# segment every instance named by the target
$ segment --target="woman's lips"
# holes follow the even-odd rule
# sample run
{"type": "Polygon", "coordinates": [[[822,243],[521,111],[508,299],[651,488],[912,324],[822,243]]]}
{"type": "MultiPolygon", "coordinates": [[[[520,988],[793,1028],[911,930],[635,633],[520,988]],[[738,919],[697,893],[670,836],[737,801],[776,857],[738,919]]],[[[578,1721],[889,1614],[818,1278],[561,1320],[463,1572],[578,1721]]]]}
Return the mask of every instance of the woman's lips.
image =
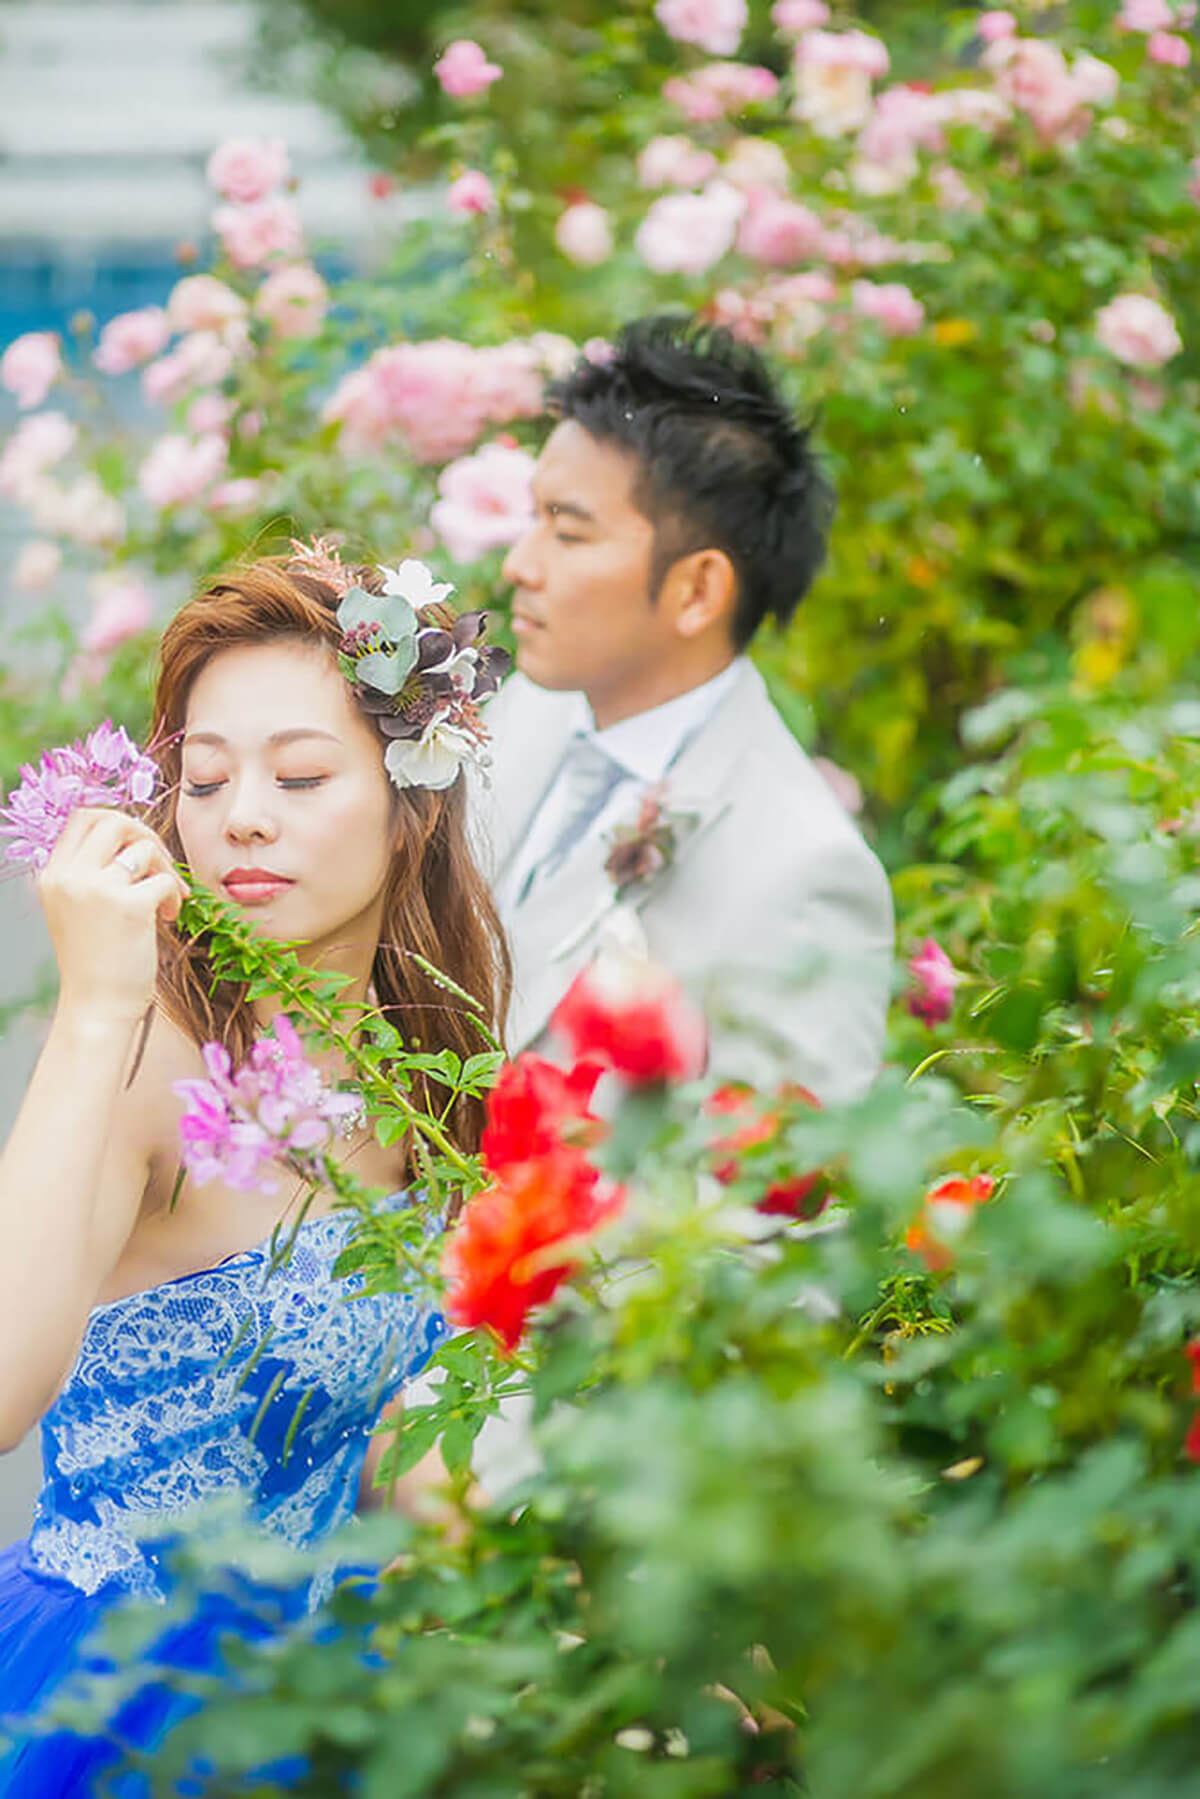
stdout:
{"type": "Polygon", "coordinates": [[[286,878],[264,874],[236,873],[225,878],[222,884],[230,897],[241,904],[253,905],[266,903],[294,884],[286,878]]]}

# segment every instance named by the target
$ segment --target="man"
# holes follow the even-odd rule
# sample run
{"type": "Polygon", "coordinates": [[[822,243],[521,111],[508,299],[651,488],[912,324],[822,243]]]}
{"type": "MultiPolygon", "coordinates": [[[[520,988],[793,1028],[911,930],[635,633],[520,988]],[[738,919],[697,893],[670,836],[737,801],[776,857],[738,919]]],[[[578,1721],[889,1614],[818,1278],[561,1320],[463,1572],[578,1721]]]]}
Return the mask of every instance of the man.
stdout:
{"type": "Polygon", "coordinates": [[[787,730],[745,652],[764,617],[786,625],[822,561],[834,502],[804,429],[795,422],[758,355],[719,330],[661,317],[630,324],[607,362],[583,362],[551,391],[558,423],[540,457],[534,479],[535,521],[506,558],[519,668],[488,710],[494,736],[492,786],[485,798],[497,899],[512,942],[515,984],[508,1048],[541,1047],[552,1012],[573,979],[615,930],[672,970],[707,1010],[711,1073],[764,1085],[797,1080],[825,1101],[850,1098],[869,1084],[880,1060],[893,936],[887,878],[826,783],[787,730]]]}

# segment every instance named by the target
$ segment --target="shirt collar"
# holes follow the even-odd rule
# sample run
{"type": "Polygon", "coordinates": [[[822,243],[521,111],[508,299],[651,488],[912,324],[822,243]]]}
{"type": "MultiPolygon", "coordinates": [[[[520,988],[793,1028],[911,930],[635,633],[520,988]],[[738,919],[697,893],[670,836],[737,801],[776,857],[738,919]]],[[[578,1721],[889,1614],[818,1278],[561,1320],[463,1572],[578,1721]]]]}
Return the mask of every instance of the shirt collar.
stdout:
{"type": "Polygon", "coordinates": [[[591,709],[581,693],[576,718],[576,729],[595,740],[626,772],[647,785],[663,779],[686,739],[695,734],[707,721],[739,676],[741,664],[737,658],[710,680],[658,706],[625,719],[597,732],[591,709]]]}

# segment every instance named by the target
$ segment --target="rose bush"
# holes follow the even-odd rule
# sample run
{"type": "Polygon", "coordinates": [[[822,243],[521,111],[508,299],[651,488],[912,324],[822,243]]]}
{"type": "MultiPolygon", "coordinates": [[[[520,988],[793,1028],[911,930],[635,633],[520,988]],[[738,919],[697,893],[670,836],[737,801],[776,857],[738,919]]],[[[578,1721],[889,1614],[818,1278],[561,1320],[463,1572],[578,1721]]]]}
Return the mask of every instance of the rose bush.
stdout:
{"type": "Polygon", "coordinates": [[[1200,996],[1195,947],[1200,831],[1196,158],[1192,74],[1158,32],[1188,45],[1189,6],[1170,0],[959,16],[922,55],[816,0],[743,8],[727,0],[647,4],[542,22],[463,14],[423,73],[440,110],[431,136],[394,151],[388,179],[481,176],[404,234],[383,280],[326,281],[301,248],[278,157],[223,160],[222,261],[180,278],[163,311],[77,343],[11,346],[0,373],[24,413],[0,458],[0,485],[32,521],[21,570],[45,621],[38,668],[15,658],[0,693],[7,766],[109,713],[133,728],[142,720],[150,649],[140,586],[94,588],[93,622],[64,623],[53,600],[82,575],[180,581],[255,543],[330,527],[399,557],[441,544],[466,571],[464,603],[495,605],[499,555],[524,516],[545,378],[635,310],[687,304],[766,347],[820,424],[842,502],[830,565],[791,630],[756,649],[785,714],[876,839],[894,874],[901,963],[883,1079],[851,1110],[705,1088],[700,1029],[663,988],[585,981],[560,1021],[574,1048],[624,1070],[608,1135],[588,1108],[595,1071],[506,1070],[448,1273],[475,1328],[441,1350],[442,1386],[390,1446],[386,1480],[440,1440],[464,1514],[453,1540],[422,1528],[377,1594],[336,1598],[343,1635],[288,1640],[168,1738],[152,1772],[161,1790],[200,1751],[229,1791],[272,1755],[306,1754],[313,1792],[731,1794],[774,1780],[827,1798],[1172,1799],[1194,1779],[1199,1430],[1192,1391],[1200,1326],[1200,996]],[[481,1422],[519,1388],[532,1392],[540,1471],[514,1496],[468,1497],[470,1444],[481,1422]],[[154,437],[74,398],[95,354],[99,385],[141,379],[158,413],[154,437]]]}

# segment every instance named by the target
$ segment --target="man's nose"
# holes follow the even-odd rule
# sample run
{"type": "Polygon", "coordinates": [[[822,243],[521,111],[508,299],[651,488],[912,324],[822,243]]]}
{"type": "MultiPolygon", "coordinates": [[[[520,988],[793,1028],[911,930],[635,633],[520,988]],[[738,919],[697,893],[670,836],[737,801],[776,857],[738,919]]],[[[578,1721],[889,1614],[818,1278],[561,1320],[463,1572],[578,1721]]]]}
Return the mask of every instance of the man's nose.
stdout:
{"type": "Polygon", "coordinates": [[[540,573],[534,550],[534,538],[536,527],[531,527],[511,547],[504,560],[501,572],[502,579],[516,587],[531,589],[540,585],[540,573]]]}

